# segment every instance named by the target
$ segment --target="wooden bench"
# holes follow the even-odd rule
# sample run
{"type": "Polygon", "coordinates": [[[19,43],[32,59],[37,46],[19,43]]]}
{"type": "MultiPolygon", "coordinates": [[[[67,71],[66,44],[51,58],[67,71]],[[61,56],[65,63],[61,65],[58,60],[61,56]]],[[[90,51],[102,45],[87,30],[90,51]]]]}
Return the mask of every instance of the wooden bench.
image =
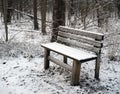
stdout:
{"type": "Polygon", "coordinates": [[[101,55],[101,51],[102,45],[103,47],[102,41],[104,37],[103,34],[99,33],[93,32],[82,30],[71,28],[63,26],[60,26],[59,29],[57,39],[57,41],[52,43],[43,44],[40,46],[44,47],[44,68],[47,69],[49,68],[49,61],[51,61],[72,72],[71,85],[78,85],[79,83],[79,78],[80,74],[81,64],[87,61],[94,60],[94,59],[96,60],[95,67],[95,78],[98,79],[99,79],[100,60],[101,55]],[[52,51],[60,54],[63,55],[63,61],[61,61],[57,59],[50,55],[50,51],[52,51]],[[67,64],[67,58],[69,58],[73,59],[73,65],[71,66],[67,64]]]}

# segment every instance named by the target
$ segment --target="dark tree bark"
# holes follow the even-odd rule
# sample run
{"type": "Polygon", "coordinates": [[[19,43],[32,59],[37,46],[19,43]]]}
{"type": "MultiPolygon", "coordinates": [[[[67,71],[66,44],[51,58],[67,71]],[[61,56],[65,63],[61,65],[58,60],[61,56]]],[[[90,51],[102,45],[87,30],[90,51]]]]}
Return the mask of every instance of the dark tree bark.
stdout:
{"type": "Polygon", "coordinates": [[[120,0],[115,0],[116,2],[115,1],[118,12],[118,17],[120,20],[120,0]]]}
{"type": "Polygon", "coordinates": [[[102,27],[103,25],[104,18],[102,16],[104,15],[104,11],[102,5],[103,7],[104,3],[103,0],[99,1],[100,0],[95,0],[97,5],[98,5],[97,8],[97,13],[98,23],[98,27],[102,27]]]}
{"type": "Polygon", "coordinates": [[[58,29],[59,25],[63,25],[64,27],[65,23],[65,0],[53,0],[53,25],[52,23],[53,27],[52,34],[52,40],[51,38],[52,43],[54,41],[56,41],[58,33],[58,29]]]}
{"type": "Polygon", "coordinates": [[[34,30],[38,30],[39,29],[37,19],[37,0],[33,0],[33,6],[34,18],[34,30]]]}
{"type": "Polygon", "coordinates": [[[3,6],[3,0],[0,0],[1,4],[0,5],[1,17],[2,17],[4,9],[3,6]]]}
{"type": "Polygon", "coordinates": [[[12,2],[13,4],[12,0],[8,0],[7,3],[8,3],[7,14],[7,23],[11,23],[12,9],[13,11],[12,6],[13,5],[12,2]]]}
{"type": "Polygon", "coordinates": [[[41,0],[40,4],[41,2],[41,23],[42,31],[43,35],[46,35],[46,5],[47,1],[45,0],[41,0]]]}
{"type": "Polygon", "coordinates": [[[65,4],[66,8],[66,25],[70,25],[71,21],[70,23],[71,17],[71,0],[66,0],[66,6],[65,4]]]}
{"type": "Polygon", "coordinates": [[[3,4],[4,12],[4,19],[5,29],[6,39],[5,39],[7,43],[8,39],[8,34],[7,21],[7,0],[3,0],[3,4]]]}
{"type": "Polygon", "coordinates": [[[73,16],[74,12],[74,6],[75,8],[74,4],[74,0],[70,0],[71,2],[71,13],[73,16]]]}
{"type": "MultiPolygon", "coordinates": [[[[19,1],[20,5],[19,4],[20,11],[23,11],[22,4],[23,1],[21,0],[19,1]]],[[[20,18],[23,17],[23,14],[20,14],[20,18]]]]}

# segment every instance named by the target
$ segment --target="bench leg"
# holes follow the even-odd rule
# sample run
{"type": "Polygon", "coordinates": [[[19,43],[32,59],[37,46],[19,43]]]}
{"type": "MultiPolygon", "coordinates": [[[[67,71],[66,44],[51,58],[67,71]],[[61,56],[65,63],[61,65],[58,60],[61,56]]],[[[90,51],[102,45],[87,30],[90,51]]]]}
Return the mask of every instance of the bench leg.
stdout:
{"type": "Polygon", "coordinates": [[[48,57],[50,54],[50,50],[49,50],[45,48],[44,51],[44,69],[48,69],[49,67],[49,62],[48,57]]]}
{"type": "Polygon", "coordinates": [[[99,76],[100,64],[100,56],[99,54],[96,60],[95,69],[95,77],[98,81],[99,80],[99,76]]]}
{"type": "Polygon", "coordinates": [[[81,64],[79,61],[75,60],[73,62],[72,72],[72,76],[71,85],[76,86],[74,85],[79,85],[79,78],[80,74],[81,64]]]}
{"type": "Polygon", "coordinates": [[[67,56],[64,56],[63,60],[64,58],[64,61],[63,62],[67,64],[67,56]]]}

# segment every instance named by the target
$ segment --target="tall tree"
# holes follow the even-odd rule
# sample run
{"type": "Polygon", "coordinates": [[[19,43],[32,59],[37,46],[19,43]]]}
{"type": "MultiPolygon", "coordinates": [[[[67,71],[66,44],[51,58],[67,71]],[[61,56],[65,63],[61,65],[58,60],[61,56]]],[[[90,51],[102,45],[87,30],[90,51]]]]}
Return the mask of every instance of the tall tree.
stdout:
{"type": "Polygon", "coordinates": [[[2,15],[4,10],[3,5],[3,0],[0,0],[0,4],[1,2],[0,7],[1,17],[2,15]]]}
{"type": "Polygon", "coordinates": [[[12,9],[13,11],[12,7],[13,3],[12,0],[8,0],[7,3],[8,3],[7,6],[8,4],[7,13],[7,23],[11,23],[12,9]]]}
{"type": "Polygon", "coordinates": [[[64,27],[65,23],[65,0],[53,0],[53,22],[52,27],[53,25],[52,36],[51,41],[54,42],[52,41],[56,41],[58,33],[58,29],[59,25],[63,25],[64,27]]]}
{"type": "Polygon", "coordinates": [[[118,12],[118,17],[120,20],[120,0],[115,0],[115,2],[118,12]]]}
{"type": "MultiPolygon", "coordinates": [[[[23,6],[22,8],[23,3],[22,5],[23,1],[24,0],[19,0],[19,5],[20,11],[23,11],[23,6]]],[[[20,13],[20,18],[23,17],[22,13],[21,15],[20,13]]]]}
{"type": "Polygon", "coordinates": [[[4,19],[5,29],[6,39],[4,40],[8,41],[8,34],[7,21],[7,0],[3,0],[3,4],[4,8],[3,6],[4,10],[4,19]]]}
{"type": "Polygon", "coordinates": [[[103,7],[102,7],[104,4],[103,0],[99,1],[100,0],[95,0],[97,5],[98,5],[97,8],[97,13],[98,23],[98,27],[102,27],[104,19],[102,16],[103,16],[103,11],[104,13],[103,7]]]}
{"type": "Polygon", "coordinates": [[[66,25],[70,25],[70,22],[71,18],[70,20],[71,16],[70,18],[71,14],[71,4],[70,0],[66,0],[66,4],[65,2],[66,6],[66,25]]]}
{"type": "Polygon", "coordinates": [[[33,0],[33,6],[34,18],[34,29],[37,30],[39,29],[37,19],[37,0],[33,0]]]}
{"type": "Polygon", "coordinates": [[[45,0],[41,0],[40,5],[41,3],[41,22],[42,32],[44,36],[46,33],[46,5],[47,1],[45,0]]]}

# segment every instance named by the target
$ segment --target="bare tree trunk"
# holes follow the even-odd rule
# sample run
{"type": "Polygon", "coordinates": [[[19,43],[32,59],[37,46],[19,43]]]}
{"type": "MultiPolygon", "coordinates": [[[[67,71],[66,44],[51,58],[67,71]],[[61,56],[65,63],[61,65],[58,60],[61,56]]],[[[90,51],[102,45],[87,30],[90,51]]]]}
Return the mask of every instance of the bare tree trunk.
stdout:
{"type": "Polygon", "coordinates": [[[104,18],[102,17],[103,15],[104,10],[103,9],[102,4],[103,6],[103,1],[101,0],[102,1],[96,0],[95,0],[98,5],[97,12],[98,23],[98,27],[102,27],[103,25],[104,18]]]}
{"type": "Polygon", "coordinates": [[[120,20],[120,0],[114,0],[116,1],[117,11],[118,9],[117,15],[118,13],[118,17],[120,20]]]}
{"type": "Polygon", "coordinates": [[[118,16],[117,14],[118,14],[117,2],[117,0],[114,0],[115,12],[115,18],[119,17],[118,16]]]}
{"type": "MultiPolygon", "coordinates": [[[[21,0],[18,2],[20,3],[19,8],[20,6],[20,11],[23,11],[22,4],[23,1],[21,0]]],[[[20,14],[20,18],[23,17],[23,14],[20,14]]]]}
{"type": "Polygon", "coordinates": [[[41,23],[42,31],[43,35],[46,35],[46,5],[47,1],[45,0],[41,0],[40,4],[41,2],[41,23]]]}
{"type": "Polygon", "coordinates": [[[13,11],[12,6],[12,2],[13,4],[12,0],[8,0],[7,3],[8,3],[7,14],[7,23],[11,23],[12,9],[13,11]]]}
{"type": "Polygon", "coordinates": [[[4,10],[4,18],[5,30],[6,38],[5,40],[7,43],[8,39],[8,34],[7,21],[7,0],[3,0],[3,4],[4,8],[3,6],[4,10]]]}
{"type": "Polygon", "coordinates": [[[34,18],[34,30],[38,30],[39,29],[38,25],[37,16],[37,0],[33,0],[33,6],[34,18]]]}
{"type": "MultiPolygon", "coordinates": [[[[16,5],[17,10],[19,10],[19,3],[18,5],[19,1],[16,1],[17,4],[16,5]]],[[[19,13],[17,11],[17,20],[19,20],[19,13]]]]}
{"type": "Polygon", "coordinates": [[[66,0],[66,25],[70,25],[70,24],[71,16],[70,18],[71,14],[71,7],[70,0],[66,0]]]}
{"type": "Polygon", "coordinates": [[[3,15],[4,9],[3,4],[3,0],[1,0],[1,18],[3,15]]]}
{"type": "Polygon", "coordinates": [[[53,24],[52,37],[51,41],[54,42],[52,41],[56,41],[58,33],[58,29],[59,25],[63,25],[64,27],[65,23],[65,0],[53,0],[53,24]]]}

